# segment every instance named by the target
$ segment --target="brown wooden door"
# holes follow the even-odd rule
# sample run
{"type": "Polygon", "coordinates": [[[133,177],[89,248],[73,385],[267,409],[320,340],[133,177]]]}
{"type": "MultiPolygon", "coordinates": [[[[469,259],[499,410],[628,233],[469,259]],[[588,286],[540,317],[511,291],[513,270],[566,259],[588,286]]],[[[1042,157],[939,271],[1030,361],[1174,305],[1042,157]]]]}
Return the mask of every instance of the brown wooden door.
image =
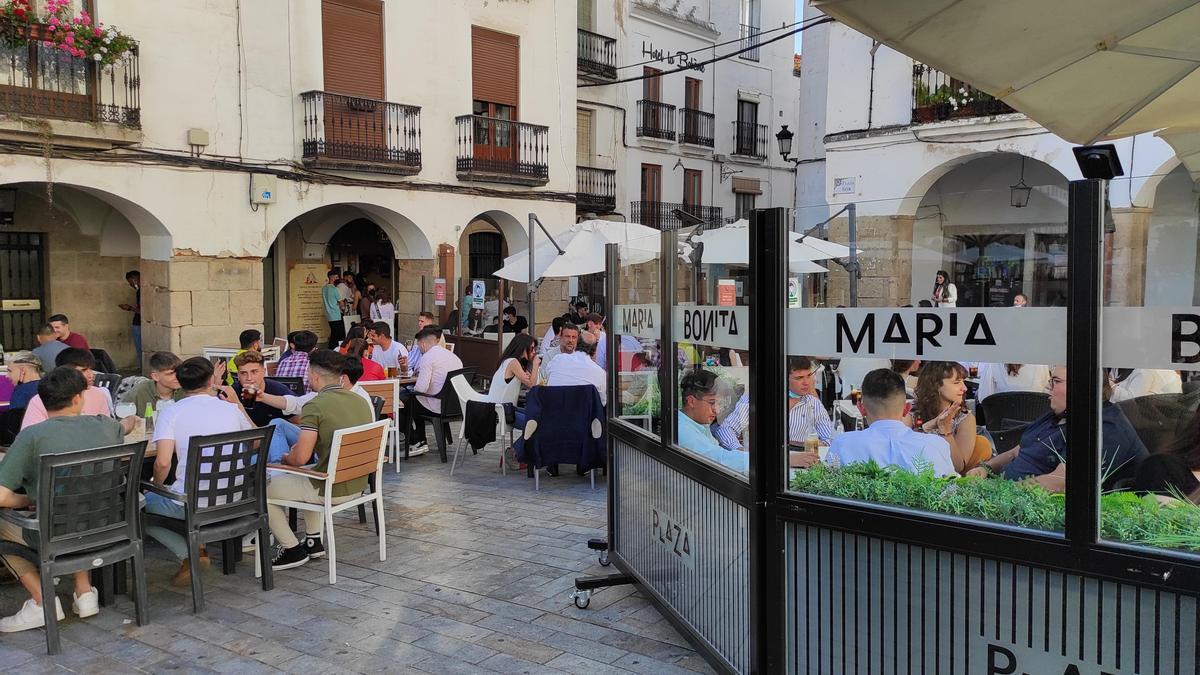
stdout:
{"type": "Polygon", "coordinates": [[[487,160],[507,164],[519,161],[517,126],[508,122],[518,121],[519,83],[519,37],[472,25],[472,60],[473,114],[489,118],[475,120],[474,135],[474,157],[478,160],[487,160]]]}
{"type": "Polygon", "coordinates": [[[702,81],[696,78],[688,77],[685,80],[685,102],[684,107],[693,110],[702,110],[701,103],[702,81]]]}
{"type": "Polygon", "coordinates": [[[383,13],[383,0],[322,0],[323,69],[325,98],[323,103],[325,136],[328,154],[350,158],[366,149],[380,149],[386,142],[386,106],[380,103],[385,97],[385,67],[383,13]]]}
{"type": "MultiPolygon", "coordinates": [[[[684,177],[683,204],[685,207],[698,207],[702,202],[702,170],[684,169],[684,177]]],[[[695,214],[699,209],[689,208],[689,212],[695,214]]]]}
{"type": "MultiPolygon", "coordinates": [[[[657,102],[661,102],[661,69],[644,66],[643,73],[646,79],[643,79],[643,100],[657,102]]],[[[642,111],[643,116],[642,125],[645,129],[659,130],[664,129],[661,106],[655,105],[646,105],[642,111]]]]}
{"type": "Polygon", "coordinates": [[[661,204],[662,194],[662,165],[646,164],[641,164],[641,182],[642,224],[652,227],[659,227],[661,218],[658,212],[661,204]]]}

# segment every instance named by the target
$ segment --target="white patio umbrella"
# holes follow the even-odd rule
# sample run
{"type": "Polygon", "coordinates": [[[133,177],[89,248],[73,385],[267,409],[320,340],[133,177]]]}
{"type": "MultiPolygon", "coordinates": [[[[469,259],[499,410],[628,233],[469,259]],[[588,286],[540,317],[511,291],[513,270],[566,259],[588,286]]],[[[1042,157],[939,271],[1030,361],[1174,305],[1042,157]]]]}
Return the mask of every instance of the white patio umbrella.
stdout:
{"type": "MultiPolygon", "coordinates": [[[[555,236],[553,242],[544,240],[534,248],[534,278],[578,276],[606,271],[606,245],[610,243],[622,244],[622,261],[631,263],[644,262],[657,257],[660,239],[658,231],[641,224],[602,220],[588,220],[571,225],[567,232],[555,236]]],[[[528,248],[507,257],[495,276],[514,282],[527,283],[529,274],[528,248]]]]}
{"type": "MultiPolygon", "coordinates": [[[[701,262],[705,264],[749,264],[749,241],[748,222],[743,218],[725,226],[704,232],[696,236],[694,240],[704,245],[701,262]]],[[[827,272],[826,268],[811,261],[845,257],[849,256],[850,250],[847,246],[809,236],[800,241],[801,234],[791,233],[789,248],[789,268],[794,273],[814,273],[827,272]]]]}
{"type": "Polygon", "coordinates": [[[998,98],[1069,141],[1083,144],[1155,131],[1174,148],[1195,179],[1200,179],[1200,40],[1200,0],[1005,0],[813,0],[813,6],[864,34],[998,98]]]}

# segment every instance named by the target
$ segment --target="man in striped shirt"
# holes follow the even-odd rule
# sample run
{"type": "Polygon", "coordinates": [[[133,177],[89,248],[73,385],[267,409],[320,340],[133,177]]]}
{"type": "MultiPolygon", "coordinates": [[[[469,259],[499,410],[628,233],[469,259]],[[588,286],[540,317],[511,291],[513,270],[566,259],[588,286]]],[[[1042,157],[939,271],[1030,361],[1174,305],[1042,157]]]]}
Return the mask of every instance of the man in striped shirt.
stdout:
{"type": "MultiPolygon", "coordinates": [[[[789,359],[789,412],[788,416],[789,444],[802,444],[814,429],[821,443],[827,445],[832,441],[835,429],[828,413],[815,395],[814,380],[815,366],[811,359],[804,357],[789,359]]],[[[738,450],[743,448],[743,435],[749,423],[749,404],[748,395],[744,394],[722,422],[714,435],[725,449],[738,450]]]]}

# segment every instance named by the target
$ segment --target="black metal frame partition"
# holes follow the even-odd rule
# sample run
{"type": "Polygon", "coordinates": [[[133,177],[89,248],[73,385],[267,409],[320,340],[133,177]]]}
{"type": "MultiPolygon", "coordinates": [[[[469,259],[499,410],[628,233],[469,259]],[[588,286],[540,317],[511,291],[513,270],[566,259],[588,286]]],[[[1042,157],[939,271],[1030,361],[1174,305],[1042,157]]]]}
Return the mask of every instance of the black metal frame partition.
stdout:
{"type": "MultiPolygon", "coordinates": [[[[1106,181],[1084,180],[1069,184],[1067,345],[1069,462],[1064,533],[1058,534],[879,505],[787,492],[786,447],[786,297],[790,211],[781,209],[754,211],[750,231],[750,352],[751,429],[754,441],[748,484],[673,447],[676,374],[668,357],[660,368],[662,430],[657,439],[627,424],[610,423],[609,539],[612,560],[624,574],[630,576],[718,671],[736,670],[705,635],[686,620],[655,587],[665,573],[663,569],[639,569],[622,554],[621,500],[623,475],[613,448],[622,443],[653,459],[657,467],[699,484],[748,510],[748,654],[742,669],[763,674],[786,671],[789,634],[789,597],[794,580],[787,578],[785,528],[798,525],[813,526],[889,542],[942,551],[1009,566],[1023,565],[1086,578],[1089,584],[1112,583],[1153,591],[1156,614],[1159,591],[1179,596],[1200,596],[1200,556],[1099,540],[1101,391],[1101,310],[1106,181]]],[[[665,354],[673,354],[672,314],[677,236],[663,231],[660,285],[661,343],[665,354]]],[[[618,390],[618,349],[609,349],[609,417],[615,417],[618,390]]],[[[608,250],[608,299],[613,304],[617,296],[617,246],[608,250]]],[[[1174,626],[1162,626],[1165,635],[1175,630],[1176,663],[1180,655],[1179,614],[1174,626]]],[[[1195,638],[1196,660],[1200,664],[1200,637],[1195,638]]]]}

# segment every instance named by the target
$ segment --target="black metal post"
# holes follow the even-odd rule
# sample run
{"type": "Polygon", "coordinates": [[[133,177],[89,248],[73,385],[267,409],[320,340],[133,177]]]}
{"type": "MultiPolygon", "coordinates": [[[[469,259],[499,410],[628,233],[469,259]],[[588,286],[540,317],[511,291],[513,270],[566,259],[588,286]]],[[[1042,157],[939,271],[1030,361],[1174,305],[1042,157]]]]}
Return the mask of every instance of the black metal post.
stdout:
{"type": "Polygon", "coordinates": [[[846,206],[848,217],[849,263],[847,270],[849,274],[850,307],[858,307],[858,282],[860,273],[857,252],[857,237],[856,204],[852,202],[846,206]]]}
{"type": "MultiPolygon", "coordinates": [[[[616,301],[620,274],[619,245],[610,243],[606,245],[605,311],[603,315],[609,318],[607,360],[607,401],[608,419],[619,416],[619,358],[620,340],[615,331],[618,324],[615,314],[616,301]]],[[[606,459],[608,504],[607,514],[609,539],[608,544],[610,551],[616,548],[617,535],[615,514],[617,473],[614,468],[613,438],[609,434],[606,459]]]]}
{"type": "Polygon", "coordinates": [[[1065,534],[1077,556],[1082,558],[1099,537],[1100,434],[1102,390],[1100,360],[1100,348],[1104,213],[1107,207],[1105,180],[1091,179],[1070,182],[1069,189],[1068,232],[1067,387],[1067,429],[1069,460],[1066,464],[1067,497],[1065,519],[1065,534]]]}
{"type": "Polygon", "coordinates": [[[659,373],[661,437],[663,444],[668,446],[674,442],[676,425],[675,413],[676,407],[675,389],[677,380],[673,327],[673,310],[676,279],[677,251],[678,243],[676,230],[664,230],[661,235],[660,274],[660,312],[661,340],[659,373]]]}
{"type": "Polygon", "coordinates": [[[751,365],[749,379],[750,403],[750,484],[752,500],[749,539],[750,574],[750,660],[754,673],[782,672],[783,668],[786,627],[785,614],[786,598],[782,590],[790,586],[783,577],[782,523],[771,515],[768,507],[786,487],[787,428],[786,417],[787,372],[784,311],[787,305],[788,263],[787,256],[790,227],[786,208],[751,211],[750,244],[751,255],[748,294],[750,298],[750,347],[751,365]]]}

